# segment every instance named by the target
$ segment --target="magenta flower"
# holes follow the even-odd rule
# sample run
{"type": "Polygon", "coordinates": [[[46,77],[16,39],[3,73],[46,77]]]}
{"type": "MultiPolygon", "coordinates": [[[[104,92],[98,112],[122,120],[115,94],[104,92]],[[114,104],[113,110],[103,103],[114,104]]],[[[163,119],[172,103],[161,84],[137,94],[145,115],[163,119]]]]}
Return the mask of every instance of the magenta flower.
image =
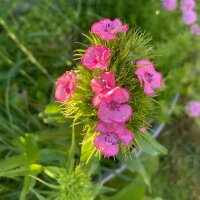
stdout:
{"type": "Polygon", "coordinates": [[[100,79],[96,78],[92,79],[91,83],[91,87],[93,91],[95,94],[94,99],[93,97],[92,102],[95,108],[98,108],[99,104],[101,100],[101,96],[104,94],[105,94],[116,87],[115,83],[114,74],[111,72],[106,72],[102,74],[100,79]]]}
{"type": "Polygon", "coordinates": [[[195,7],[195,1],[193,0],[182,0],[181,7],[182,12],[186,12],[194,9],[195,7]]]}
{"type": "Polygon", "coordinates": [[[186,106],[186,110],[190,113],[188,114],[192,117],[200,117],[200,102],[196,101],[192,101],[186,106]]]}
{"type": "Polygon", "coordinates": [[[171,11],[175,9],[177,5],[177,0],[163,0],[162,4],[163,4],[164,9],[168,11],[171,11]]]}
{"type": "Polygon", "coordinates": [[[94,69],[99,69],[104,70],[108,67],[112,53],[109,49],[104,46],[98,45],[100,46],[92,46],[86,50],[86,51],[81,60],[82,64],[88,69],[92,71],[96,70],[94,69]]]}
{"type": "Polygon", "coordinates": [[[91,33],[94,33],[98,35],[101,39],[106,41],[109,40],[116,39],[117,32],[118,33],[122,33],[127,31],[129,27],[128,24],[125,24],[123,27],[121,20],[117,18],[116,19],[112,21],[109,19],[105,18],[94,24],[93,25],[91,28],[91,33]]]}
{"type": "Polygon", "coordinates": [[[117,135],[113,133],[110,133],[106,134],[101,134],[95,137],[94,141],[94,145],[103,155],[108,157],[117,155],[119,152],[119,147],[118,143],[119,139],[117,135]]]}
{"type": "Polygon", "coordinates": [[[195,11],[191,10],[190,11],[184,12],[183,15],[183,22],[188,25],[194,24],[195,23],[197,18],[196,13],[195,11]]]}
{"type": "Polygon", "coordinates": [[[98,116],[98,118],[102,121],[107,123],[118,122],[125,122],[130,120],[132,113],[132,107],[129,105],[124,103],[130,100],[130,94],[128,90],[123,88],[117,87],[110,91],[106,94],[101,97],[101,101],[99,105],[98,116]]]}
{"type": "Polygon", "coordinates": [[[114,122],[110,123],[99,122],[96,127],[95,130],[96,130],[104,134],[113,133],[117,135],[119,139],[124,145],[128,147],[129,146],[131,145],[133,139],[133,135],[134,136],[132,132],[126,128],[125,129],[124,123],[118,123],[114,122]]]}
{"type": "Polygon", "coordinates": [[[193,24],[190,28],[190,33],[194,35],[200,35],[200,26],[197,24],[193,24]]]}
{"type": "Polygon", "coordinates": [[[76,88],[77,76],[77,74],[73,71],[69,72],[65,72],[60,78],[59,77],[56,84],[56,88],[55,95],[56,101],[60,102],[69,101],[71,97],[71,95],[75,92],[76,88]]]}
{"type": "Polygon", "coordinates": [[[138,77],[139,81],[141,84],[141,86],[144,82],[144,93],[148,95],[154,95],[155,93],[152,88],[162,88],[162,74],[156,71],[155,72],[155,68],[153,64],[153,63],[148,60],[140,60],[136,62],[137,67],[138,67],[135,73],[138,77]]]}

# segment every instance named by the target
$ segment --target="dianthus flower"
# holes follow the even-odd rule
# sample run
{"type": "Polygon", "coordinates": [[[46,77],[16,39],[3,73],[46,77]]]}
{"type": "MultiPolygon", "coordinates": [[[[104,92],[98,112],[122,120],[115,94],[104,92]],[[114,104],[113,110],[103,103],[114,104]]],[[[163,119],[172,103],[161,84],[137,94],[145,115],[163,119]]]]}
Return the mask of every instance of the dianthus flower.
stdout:
{"type": "Polygon", "coordinates": [[[91,28],[91,33],[93,33],[97,35],[103,40],[107,41],[108,40],[116,39],[117,32],[118,33],[122,33],[127,31],[129,27],[128,24],[125,24],[123,27],[121,20],[117,18],[112,21],[109,19],[106,18],[101,20],[100,21],[95,23],[91,28]]]}
{"type": "Polygon", "coordinates": [[[82,64],[88,69],[92,71],[96,70],[94,69],[99,69],[104,70],[108,67],[112,53],[109,49],[104,46],[100,45],[98,46],[92,46],[87,49],[81,60],[82,64]]]}
{"type": "Polygon", "coordinates": [[[162,88],[162,74],[156,71],[155,72],[155,68],[153,64],[153,63],[148,60],[140,60],[136,62],[136,64],[138,68],[136,69],[135,73],[138,77],[139,81],[141,84],[141,86],[144,82],[144,93],[148,95],[154,95],[155,93],[152,88],[162,88]]]}
{"type": "Polygon", "coordinates": [[[181,8],[182,12],[186,12],[194,9],[195,7],[195,0],[183,0],[181,4],[181,8]]]}
{"type": "Polygon", "coordinates": [[[130,100],[130,94],[128,90],[124,88],[117,87],[115,88],[104,95],[102,96],[100,104],[99,103],[98,116],[99,120],[107,123],[118,122],[126,122],[130,120],[132,113],[132,107],[129,105],[124,103],[130,100]]]}
{"type": "Polygon", "coordinates": [[[195,23],[197,18],[196,13],[195,11],[191,10],[190,11],[184,12],[183,15],[183,22],[188,25],[194,24],[195,23]]]}
{"type": "Polygon", "coordinates": [[[92,79],[91,83],[91,87],[95,95],[92,100],[92,102],[95,108],[98,108],[99,104],[101,101],[101,97],[104,93],[105,94],[116,87],[115,83],[114,74],[111,72],[106,72],[102,74],[101,74],[100,78],[96,78],[92,79]]]}
{"type": "Polygon", "coordinates": [[[56,101],[60,102],[69,101],[71,97],[71,95],[75,92],[76,88],[77,76],[77,74],[73,71],[69,72],[65,72],[60,78],[59,77],[56,84],[56,88],[55,95],[56,101]]]}
{"type": "Polygon", "coordinates": [[[192,101],[186,106],[186,110],[190,113],[188,114],[192,117],[200,117],[200,102],[196,101],[192,101]]]}
{"type": "Polygon", "coordinates": [[[125,146],[130,146],[132,142],[133,137],[133,133],[129,130],[125,128],[123,123],[109,123],[99,122],[95,129],[100,132],[101,132],[101,134],[95,137],[94,142],[95,147],[100,151],[103,155],[108,157],[117,155],[119,151],[119,144],[120,140],[125,146]]]}

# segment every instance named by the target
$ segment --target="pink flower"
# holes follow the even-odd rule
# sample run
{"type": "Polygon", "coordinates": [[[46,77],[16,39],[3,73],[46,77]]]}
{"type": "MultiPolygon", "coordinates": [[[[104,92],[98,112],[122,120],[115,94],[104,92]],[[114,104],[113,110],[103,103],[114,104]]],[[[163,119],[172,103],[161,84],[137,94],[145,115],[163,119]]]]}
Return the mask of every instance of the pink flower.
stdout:
{"type": "Polygon", "coordinates": [[[194,35],[200,35],[200,26],[197,24],[193,24],[190,28],[190,33],[194,35]]]}
{"type": "Polygon", "coordinates": [[[84,55],[83,56],[81,61],[84,66],[88,69],[92,71],[96,70],[94,69],[99,69],[104,70],[108,67],[112,53],[109,49],[104,46],[98,45],[100,46],[93,46],[87,49],[84,55]]]}
{"type": "Polygon", "coordinates": [[[200,117],[200,102],[196,101],[192,101],[186,106],[186,110],[188,110],[190,116],[193,117],[200,117]]]}
{"type": "Polygon", "coordinates": [[[95,33],[96,34],[103,40],[109,40],[116,39],[116,34],[118,33],[122,33],[127,31],[129,27],[128,24],[125,24],[123,27],[121,20],[117,18],[116,19],[112,21],[109,19],[105,18],[94,24],[93,25],[91,28],[91,33],[95,33]]]}
{"type": "Polygon", "coordinates": [[[91,83],[91,87],[93,91],[95,94],[94,98],[92,100],[93,105],[97,108],[98,107],[101,100],[101,96],[104,94],[105,94],[116,87],[115,83],[114,74],[111,72],[106,72],[102,74],[100,79],[96,78],[92,79],[91,83]]]}
{"type": "Polygon", "coordinates": [[[195,1],[193,0],[182,0],[181,6],[181,10],[184,12],[186,12],[194,9],[195,7],[195,1]]]}
{"type": "Polygon", "coordinates": [[[190,25],[196,22],[197,16],[196,17],[196,12],[192,10],[188,11],[183,13],[183,20],[185,24],[190,25]]]}
{"type": "Polygon", "coordinates": [[[141,86],[144,82],[144,93],[148,95],[154,95],[155,93],[152,88],[162,88],[162,74],[156,71],[155,72],[155,68],[153,64],[153,63],[148,60],[140,60],[136,62],[137,67],[138,67],[135,73],[138,77],[139,81],[141,84],[141,86]]]}
{"type": "Polygon", "coordinates": [[[117,135],[113,133],[109,133],[107,134],[101,134],[95,137],[94,142],[95,147],[100,151],[103,155],[108,157],[117,155],[119,152],[119,147],[118,143],[119,139],[117,135]]]}
{"type": "Polygon", "coordinates": [[[109,133],[115,133],[124,145],[128,147],[129,146],[131,145],[133,139],[133,135],[134,136],[132,132],[126,128],[125,129],[124,123],[118,123],[114,122],[110,123],[99,122],[96,127],[95,130],[96,130],[104,134],[109,133]]]}
{"type": "Polygon", "coordinates": [[[125,122],[130,120],[132,113],[132,107],[129,105],[124,103],[130,100],[130,94],[128,90],[123,88],[117,87],[110,91],[106,94],[101,97],[101,101],[99,105],[98,116],[98,118],[102,121],[107,123],[118,122],[125,122]]]}
{"type": "Polygon", "coordinates": [[[163,0],[163,6],[167,11],[171,11],[175,9],[177,5],[177,0],[163,0]]]}
{"type": "Polygon", "coordinates": [[[76,89],[77,75],[74,71],[69,72],[67,71],[59,78],[58,79],[56,84],[56,88],[55,95],[56,101],[60,102],[69,101],[71,97],[71,96],[75,91],[76,89]]]}

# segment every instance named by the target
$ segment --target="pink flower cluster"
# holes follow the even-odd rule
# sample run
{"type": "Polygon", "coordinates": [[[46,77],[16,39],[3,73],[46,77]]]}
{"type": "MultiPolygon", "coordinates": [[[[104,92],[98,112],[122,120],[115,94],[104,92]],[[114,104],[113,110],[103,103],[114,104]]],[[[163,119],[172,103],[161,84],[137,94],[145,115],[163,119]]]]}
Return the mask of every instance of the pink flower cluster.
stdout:
{"type": "Polygon", "coordinates": [[[133,133],[125,127],[125,123],[131,119],[132,113],[132,107],[125,103],[130,100],[130,94],[128,90],[120,87],[116,87],[115,83],[114,74],[111,72],[106,72],[101,75],[101,77],[92,79],[91,83],[91,87],[95,95],[92,101],[94,107],[98,109],[97,115],[99,122],[94,130],[100,131],[98,132],[102,133],[95,137],[94,142],[95,147],[105,156],[109,157],[114,156],[119,153],[119,144],[120,140],[125,146],[130,146],[132,142],[133,137],[133,133]]]}
{"type": "MultiPolygon", "coordinates": [[[[182,18],[183,22],[187,25],[191,25],[190,29],[190,33],[194,35],[200,35],[200,26],[197,24],[194,23],[197,21],[197,14],[195,10],[195,6],[196,6],[195,0],[182,0],[181,4],[181,8],[180,8],[183,14],[182,18]]],[[[166,10],[170,11],[175,9],[177,5],[177,1],[175,0],[163,0],[163,6],[166,10]]]]}
{"type": "MultiPolygon", "coordinates": [[[[130,99],[130,94],[128,89],[117,86],[115,82],[115,78],[113,72],[105,72],[108,68],[112,54],[111,50],[102,45],[95,45],[97,46],[92,46],[87,49],[82,57],[81,62],[84,67],[91,71],[95,71],[101,75],[96,76],[92,79],[90,84],[95,96],[92,99],[92,103],[97,111],[97,117],[99,121],[95,129],[95,130],[101,133],[94,138],[94,145],[103,155],[108,157],[117,155],[119,151],[119,143],[121,142],[124,146],[129,147],[132,143],[134,133],[126,128],[126,123],[132,118],[132,107],[127,103],[130,99]]],[[[137,68],[135,72],[142,86],[144,83],[144,93],[148,95],[154,95],[155,93],[154,88],[162,88],[162,77],[161,73],[155,71],[153,63],[148,60],[140,60],[136,62],[137,68]]],[[[122,33],[128,30],[128,25],[122,25],[122,22],[118,18],[112,21],[109,19],[103,19],[93,25],[91,29],[91,32],[98,35],[102,40],[112,40],[117,38],[117,34],[122,33]]],[[[58,102],[62,102],[69,101],[76,89],[77,76],[75,72],[71,71],[64,74],[59,78],[56,84],[56,88],[55,97],[58,102]]],[[[144,128],[140,131],[145,132],[144,128]]]]}
{"type": "Polygon", "coordinates": [[[200,117],[200,102],[196,101],[192,101],[186,106],[186,110],[190,113],[188,114],[192,117],[200,117]]]}
{"type": "Polygon", "coordinates": [[[197,16],[195,10],[194,11],[195,5],[195,0],[182,0],[181,6],[181,10],[183,13],[183,22],[188,25],[194,24],[196,22],[197,16]]]}

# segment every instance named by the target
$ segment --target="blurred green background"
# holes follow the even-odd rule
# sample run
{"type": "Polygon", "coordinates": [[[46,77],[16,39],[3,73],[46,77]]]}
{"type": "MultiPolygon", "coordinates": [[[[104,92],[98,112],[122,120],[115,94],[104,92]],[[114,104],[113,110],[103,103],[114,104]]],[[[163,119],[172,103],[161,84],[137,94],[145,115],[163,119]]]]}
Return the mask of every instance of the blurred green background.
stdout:
{"type": "MultiPolygon", "coordinates": [[[[155,120],[160,122],[168,123],[159,139],[162,144],[168,148],[169,154],[164,157],[154,157],[151,162],[154,169],[149,169],[148,161],[145,165],[146,170],[151,172],[151,190],[145,189],[145,197],[130,197],[134,191],[127,188],[126,197],[121,194],[116,197],[111,189],[105,188],[103,193],[96,198],[103,199],[116,199],[137,200],[141,199],[152,200],[200,200],[200,176],[199,172],[200,160],[200,136],[199,119],[190,119],[184,110],[185,105],[190,99],[200,100],[200,37],[189,34],[189,27],[183,24],[179,8],[172,12],[165,11],[160,0],[50,0],[0,0],[0,156],[1,160],[20,154],[24,154],[26,147],[23,137],[33,145],[36,140],[39,144],[40,157],[35,159],[31,152],[32,160],[45,165],[56,165],[66,160],[64,153],[69,148],[71,137],[69,123],[58,113],[58,105],[54,103],[54,85],[57,78],[66,71],[74,68],[73,51],[79,47],[78,42],[86,42],[81,33],[88,33],[92,24],[102,18],[120,18],[123,22],[127,22],[132,27],[137,27],[149,34],[152,39],[150,43],[155,46],[156,55],[155,62],[158,69],[164,75],[165,89],[156,99],[160,103],[155,120]],[[165,115],[170,106],[171,100],[176,93],[180,95],[179,102],[175,107],[173,116],[165,115]]],[[[22,190],[26,190],[23,186],[23,172],[21,177],[9,177],[9,170],[18,167],[3,163],[0,167],[0,189],[1,199],[40,199],[33,191],[26,197],[20,196],[22,190]]],[[[200,1],[196,1],[197,5],[196,10],[200,20],[200,1]]],[[[118,186],[118,180],[114,180],[108,187],[118,186]]],[[[43,185],[36,184],[37,191],[43,190],[43,185]]],[[[120,183],[120,189],[127,185],[126,181],[120,183]]],[[[80,136],[77,141],[82,141],[80,136]]]]}

